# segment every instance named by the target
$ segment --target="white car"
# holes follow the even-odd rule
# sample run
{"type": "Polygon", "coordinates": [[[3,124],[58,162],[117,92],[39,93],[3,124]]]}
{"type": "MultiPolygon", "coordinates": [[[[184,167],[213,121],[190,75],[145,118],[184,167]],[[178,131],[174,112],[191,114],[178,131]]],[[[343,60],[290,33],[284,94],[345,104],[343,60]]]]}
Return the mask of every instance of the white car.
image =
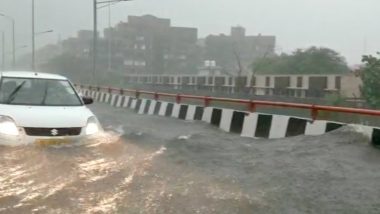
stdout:
{"type": "Polygon", "coordinates": [[[79,96],[72,84],[68,79],[60,75],[30,72],[2,72],[0,75],[0,144],[4,145],[14,145],[18,143],[27,144],[33,143],[42,145],[59,144],[64,144],[94,138],[102,129],[96,117],[86,106],[94,101],[90,98],[86,98],[79,96]]]}

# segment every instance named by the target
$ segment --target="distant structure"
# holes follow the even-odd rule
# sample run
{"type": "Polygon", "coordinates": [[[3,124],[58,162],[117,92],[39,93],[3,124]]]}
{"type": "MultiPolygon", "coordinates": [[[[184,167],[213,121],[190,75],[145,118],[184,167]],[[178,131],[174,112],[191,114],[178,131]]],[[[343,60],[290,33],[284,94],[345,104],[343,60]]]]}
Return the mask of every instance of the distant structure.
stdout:
{"type": "MultiPolygon", "coordinates": [[[[81,57],[88,57],[90,56],[90,52],[92,49],[93,31],[89,30],[81,30],[77,32],[77,37],[70,38],[63,41],[62,42],[62,49],[64,53],[68,53],[74,56],[81,57]]],[[[103,44],[103,42],[100,43],[103,44]]]]}
{"type": "Polygon", "coordinates": [[[123,65],[127,73],[150,73],[154,74],[173,73],[197,73],[197,67],[200,62],[199,50],[197,45],[198,31],[196,28],[177,27],[172,27],[170,19],[164,19],[149,15],[143,16],[128,16],[128,22],[121,22],[114,28],[106,29],[104,33],[106,41],[112,41],[112,58],[115,63],[123,65]]]}
{"type": "Polygon", "coordinates": [[[224,73],[228,73],[232,75],[246,74],[251,73],[251,65],[256,59],[268,57],[275,54],[276,38],[275,36],[265,36],[260,34],[256,36],[246,36],[246,30],[242,27],[239,26],[231,28],[230,35],[211,35],[206,38],[204,42],[204,50],[203,55],[204,58],[216,61],[216,65],[222,67],[224,73]]]}
{"type": "MultiPolygon", "coordinates": [[[[196,28],[178,27],[171,26],[171,20],[150,15],[143,16],[129,16],[127,22],[120,22],[114,27],[108,28],[104,30],[104,37],[99,37],[98,46],[98,67],[103,71],[115,71],[124,74],[187,74],[191,75],[198,74],[202,75],[206,74],[215,75],[219,74],[236,76],[250,74],[252,69],[252,65],[258,59],[268,57],[275,54],[276,36],[265,36],[260,34],[255,36],[247,36],[245,28],[239,26],[231,28],[230,35],[210,35],[205,38],[198,38],[198,31],[196,28]]],[[[91,58],[92,54],[92,48],[93,32],[90,30],[80,30],[75,37],[64,40],[61,44],[62,52],[70,55],[87,59],[91,58]]]]}
{"type": "Polygon", "coordinates": [[[216,66],[216,62],[215,61],[205,60],[203,65],[199,67],[198,68],[198,75],[203,76],[210,76],[221,75],[222,73],[222,68],[220,66],[216,66]]]}
{"type": "MultiPolygon", "coordinates": [[[[172,73],[196,74],[198,65],[201,64],[201,52],[197,45],[198,31],[196,28],[176,27],[171,26],[171,20],[160,18],[150,15],[142,16],[129,16],[127,22],[121,22],[114,27],[110,28],[104,30],[104,37],[99,39],[98,48],[99,66],[106,70],[108,61],[111,60],[112,70],[132,74],[141,74],[146,73],[155,74],[172,73]]],[[[64,52],[80,57],[87,57],[92,55],[92,40],[93,38],[92,31],[86,30],[82,30],[77,33],[77,37],[65,40],[62,44],[64,52]]]]}
{"type": "Polygon", "coordinates": [[[195,91],[228,93],[233,94],[237,92],[244,93],[248,95],[265,96],[277,96],[303,98],[326,98],[332,95],[339,95],[347,99],[358,101],[362,96],[360,88],[362,84],[361,78],[353,73],[339,74],[293,74],[269,75],[265,74],[233,76],[222,74],[215,72],[212,76],[207,73],[203,75],[126,75],[125,80],[128,84],[142,84],[148,90],[156,89],[160,87],[163,89],[181,89],[188,93],[195,91]]]}

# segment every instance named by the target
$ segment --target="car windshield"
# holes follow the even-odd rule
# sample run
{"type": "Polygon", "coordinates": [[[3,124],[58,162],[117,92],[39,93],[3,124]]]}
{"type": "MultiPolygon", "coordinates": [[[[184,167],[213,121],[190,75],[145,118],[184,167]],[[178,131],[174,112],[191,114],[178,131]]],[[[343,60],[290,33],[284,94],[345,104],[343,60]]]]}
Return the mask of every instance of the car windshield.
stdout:
{"type": "Polygon", "coordinates": [[[0,92],[0,104],[21,105],[50,106],[79,106],[83,104],[69,81],[65,80],[44,79],[22,78],[17,78],[5,77],[1,79],[0,92]]]}

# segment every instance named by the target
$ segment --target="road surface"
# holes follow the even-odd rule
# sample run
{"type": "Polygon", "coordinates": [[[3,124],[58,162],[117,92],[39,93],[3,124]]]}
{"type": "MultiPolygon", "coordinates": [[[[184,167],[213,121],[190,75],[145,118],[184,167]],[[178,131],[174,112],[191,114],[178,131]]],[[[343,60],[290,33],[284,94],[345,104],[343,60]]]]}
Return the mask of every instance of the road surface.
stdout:
{"type": "Polygon", "coordinates": [[[227,133],[202,122],[189,122],[155,116],[138,115],[128,109],[115,109],[103,104],[96,104],[91,107],[100,119],[107,131],[104,137],[93,143],[79,146],[59,147],[40,147],[32,146],[10,147],[0,146],[0,213],[160,213],[164,214],[177,213],[271,213],[275,214],[320,213],[380,213],[380,151],[371,147],[365,137],[346,128],[323,136],[313,137],[306,136],[277,140],[250,139],[227,133]]]}

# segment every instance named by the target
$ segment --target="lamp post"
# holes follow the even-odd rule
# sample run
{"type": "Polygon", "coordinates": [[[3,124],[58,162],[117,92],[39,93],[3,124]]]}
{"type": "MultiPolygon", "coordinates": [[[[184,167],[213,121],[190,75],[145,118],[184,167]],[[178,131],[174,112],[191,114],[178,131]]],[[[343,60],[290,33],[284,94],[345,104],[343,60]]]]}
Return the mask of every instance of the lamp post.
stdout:
{"type": "Polygon", "coordinates": [[[1,35],[2,35],[2,64],[1,68],[2,66],[2,71],[6,70],[5,69],[5,35],[4,30],[1,35]]]}
{"type": "MultiPolygon", "coordinates": [[[[28,45],[23,45],[19,46],[16,46],[15,49],[17,51],[28,47],[28,45]]],[[[17,65],[17,60],[16,63],[17,65]]]]}
{"type": "Polygon", "coordinates": [[[94,19],[93,17],[94,24],[93,22],[94,27],[93,32],[93,67],[93,72],[92,76],[93,80],[93,83],[95,83],[96,77],[96,72],[97,54],[97,41],[98,37],[97,30],[97,4],[98,4],[97,0],[93,0],[93,11],[94,19]]]}
{"type": "Polygon", "coordinates": [[[7,14],[0,13],[0,17],[1,16],[7,19],[11,22],[12,26],[12,66],[13,70],[15,68],[16,60],[16,56],[15,39],[15,19],[12,17],[5,15],[7,14]]]}
{"type": "Polygon", "coordinates": [[[93,54],[92,52],[93,58],[93,63],[92,67],[93,71],[93,81],[95,84],[96,77],[97,59],[97,45],[98,41],[97,22],[97,10],[103,8],[104,6],[105,5],[101,6],[98,7],[98,5],[104,4],[108,4],[109,7],[112,3],[116,3],[126,1],[133,1],[131,0],[105,0],[103,1],[93,0],[93,26],[94,24],[93,29],[93,54]]]}
{"type": "Polygon", "coordinates": [[[54,30],[45,30],[47,31],[36,32],[35,35],[39,35],[43,34],[50,33],[54,32],[54,30]]]}
{"type": "Polygon", "coordinates": [[[32,71],[36,70],[35,69],[35,4],[34,0],[32,0],[32,71]]]}
{"type": "Polygon", "coordinates": [[[36,70],[35,69],[35,39],[36,35],[45,34],[45,33],[49,33],[53,32],[53,30],[49,30],[41,32],[35,32],[35,0],[32,0],[32,36],[32,67],[32,71],[36,70]]]}
{"type": "Polygon", "coordinates": [[[32,71],[35,71],[36,60],[35,45],[35,37],[40,35],[54,32],[54,30],[48,30],[39,32],[35,32],[33,29],[34,34],[33,32],[32,39],[33,37],[32,42],[32,71]]]}
{"type": "Polygon", "coordinates": [[[110,32],[110,34],[108,40],[108,72],[111,72],[112,64],[112,55],[111,48],[112,44],[111,42],[113,41],[111,41],[113,34],[112,36],[111,25],[111,3],[109,3],[108,6],[108,25],[110,32]]]}

